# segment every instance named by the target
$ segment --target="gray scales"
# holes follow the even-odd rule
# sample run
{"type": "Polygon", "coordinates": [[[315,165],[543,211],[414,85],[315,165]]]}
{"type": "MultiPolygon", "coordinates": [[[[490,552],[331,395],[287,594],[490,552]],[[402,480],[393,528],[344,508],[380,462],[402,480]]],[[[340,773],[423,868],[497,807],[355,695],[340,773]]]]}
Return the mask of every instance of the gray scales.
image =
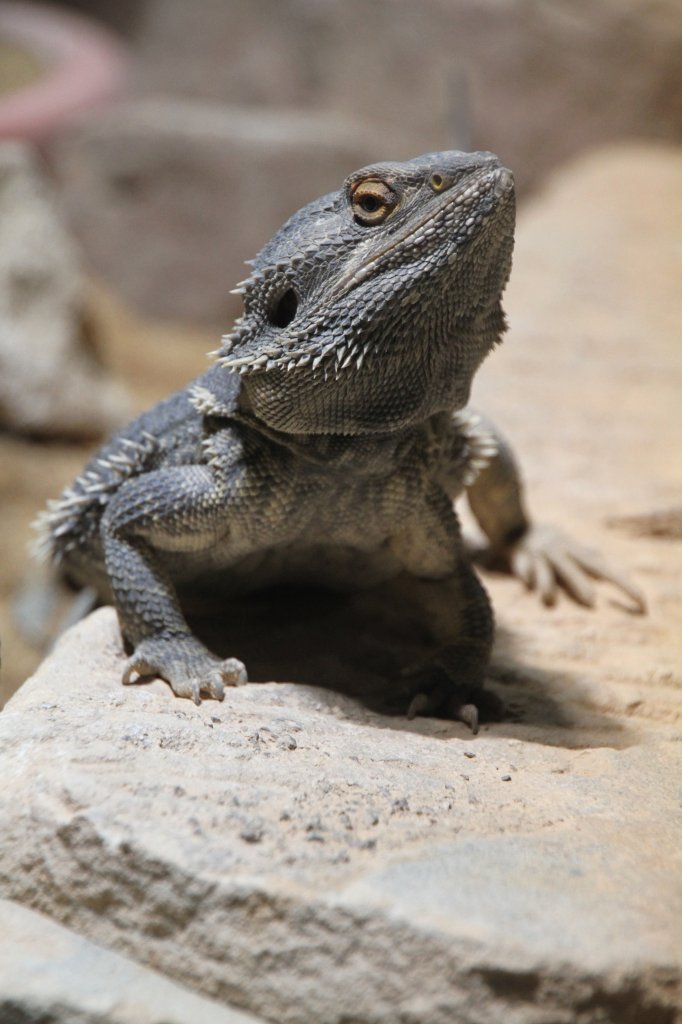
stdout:
{"type": "Polygon", "coordinates": [[[535,528],[525,511],[519,474],[509,447],[489,423],[466,408],[475,372],[506,329],[501,299],[511,268],[515,215],[514,177],[491,153],[439,152],[400,163],[379,163],[350,174],[339,190],[306,205],[277,232],[252,263],[252,273],[238,288],[245,308],[208,371],[116,434],[40,518],[42,547],[74,582],[95,588],[101,600],[115,603],[129,655],[122,681],[151,676],[163,677],[179,697],[223,699],[225,686],[246,683],[246,668],[237,658],[219,659],[191,632],[182,609],[183,587],[231,593],[289,580],[365,588],[398,576],[406,578],[434,639],[434,657],[407,670],[400,687],[406,714],[435,714],[462,720],[476,732],[493,635],[492,609],[463,543],[453,503],[464,491],[496,558],[552,604],[559,583],[582,604],[594,603],[591,577],[611,580],[643,611],[641,593],[598,557],[555,532],[535,528]]]}

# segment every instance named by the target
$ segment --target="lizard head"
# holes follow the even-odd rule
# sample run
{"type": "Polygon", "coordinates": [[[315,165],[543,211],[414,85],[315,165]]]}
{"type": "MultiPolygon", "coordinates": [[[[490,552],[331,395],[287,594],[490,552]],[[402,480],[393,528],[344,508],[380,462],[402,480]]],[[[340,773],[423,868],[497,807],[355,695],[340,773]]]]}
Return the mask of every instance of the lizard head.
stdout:
{"type": "Polygon", "coordinates": [[[378,163],[351,174],[339,190],[305,206],[276,233],[253,262],[253,273],[240,287],[245,311],[219,352],[220,363],[243,376],[242,391],[251,410],[272,428],[293,433],[333,433],[356,434],[394,430],[466,404],[474,373],[506,327],[499,300],[510,273],[515,211],[513,177],[491,153],[432,152],[403,163],[378,163]]]}

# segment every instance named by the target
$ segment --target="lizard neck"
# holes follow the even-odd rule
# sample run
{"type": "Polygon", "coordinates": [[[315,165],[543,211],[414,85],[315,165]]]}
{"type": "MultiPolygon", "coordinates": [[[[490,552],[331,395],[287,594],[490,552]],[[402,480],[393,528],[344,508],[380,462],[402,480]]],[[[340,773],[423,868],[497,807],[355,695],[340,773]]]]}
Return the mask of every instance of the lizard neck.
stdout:
{"type": "Polygon", "coordinates": [[[355,473],[372,473],[390,469],[400,462],[404,454],[431,432],[433,425],[431,421],[440,420],[442,416],[433,417],[427,421],[388,432],[365,433],[361,435],[341,434],[299,434],[280,431],[263,422],[247,405],[241,402],[229,418],[239,427],[293,453],[303,461],[334,470],[347,466],[355,473]]]}

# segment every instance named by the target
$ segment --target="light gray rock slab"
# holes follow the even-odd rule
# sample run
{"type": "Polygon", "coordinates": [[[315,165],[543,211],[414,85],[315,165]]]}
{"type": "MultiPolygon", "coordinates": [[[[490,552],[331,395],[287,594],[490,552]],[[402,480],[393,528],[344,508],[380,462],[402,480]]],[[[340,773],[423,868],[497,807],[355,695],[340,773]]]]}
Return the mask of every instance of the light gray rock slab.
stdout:
{"type": "Polygon", "coordinates": [[[679,766],[672,740],[616,749],[565,749],[520,741],[493,726],[475,740],[453,723],[384,719],[340,695],[293,684],[255,684],[230,693],[224,705],[173,700],[163,683],[124,689],[120,684],[121,650],[113,611],[104,608],[69,633],[31,681],[10,701],[0,719],[2,861],[0,883],[3,894],[30,904],[93,939],[159,969],[205,994],[281,1022],[393,1021],[400,1009],[404,1021],[523,1022],[613,1021],[638,1023],[647,1006],[672,1023],[672,1007],[679,1006],[679,925],[682,903],[675,873],[680,870],[679,766]]]}
{"type": "Polygon", "coordinates": [[[5,1024],[258,1024],[255,1017],[230,1009],[197,995],[160,974],[101,947],[41,914],[3,898],[0,902],[0,1020],[5,1024]]]}
{"type": "Polygon", "coordinates": [[[245,108],[170,98],[146,98],[123,103],[91,117],[57,143],[52,154],[62,185],[62,193],[72,227],[95,270],[129,303],[148,314],[227,327],[242,304],[228,293],[248,273],[243,261],[253,258],[279,225],[313,197],[338,188],[347,174],[380,155],[371,133],[352,118],[309,111],[245,108]]]}

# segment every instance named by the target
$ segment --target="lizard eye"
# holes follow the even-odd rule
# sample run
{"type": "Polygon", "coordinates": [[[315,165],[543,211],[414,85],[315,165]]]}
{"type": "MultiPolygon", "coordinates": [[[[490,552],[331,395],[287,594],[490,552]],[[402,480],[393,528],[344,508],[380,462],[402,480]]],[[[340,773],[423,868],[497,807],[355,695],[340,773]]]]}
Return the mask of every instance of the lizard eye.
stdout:
{"type": "Polygon", "coordinates": [[[366,179],[357,184],[353,189],[351,195],[351,204],[355,221],[364,226],[369,226],[382,223],[398,205],[398,196],[386,183],[378,179],[366,179]]]}

